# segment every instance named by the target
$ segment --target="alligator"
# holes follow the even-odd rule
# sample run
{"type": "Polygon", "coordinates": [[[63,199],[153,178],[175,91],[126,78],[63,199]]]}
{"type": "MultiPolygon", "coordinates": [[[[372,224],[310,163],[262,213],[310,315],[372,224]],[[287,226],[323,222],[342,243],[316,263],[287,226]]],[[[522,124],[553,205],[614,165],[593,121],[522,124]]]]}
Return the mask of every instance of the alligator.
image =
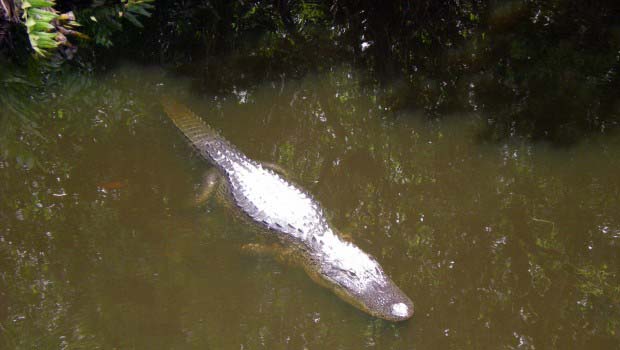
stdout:
{"type": "MultiPolygon", "coordinates": [[[[185,106],[167,97],[162,99],[163,110],[201,155],[213,164],[229,199],[245,218],[276,236],[281,252],[302,267],[313,281],[331,290],[343,300],[372,316],[391,321],[405,321],[413,316],[413,303],[387,275],[375,258],[364,252],[354,244],[345,240],[328,222],[320,205],[312,196],[290,181],[286,180],[282,173],[263,163],[250,159],[185,106]]],[[[217,182],[215,177],[209,176],[211,186],[217,182]]],[[[262,250],[258,244],[253,244],[255,250],[262,250]]]]}

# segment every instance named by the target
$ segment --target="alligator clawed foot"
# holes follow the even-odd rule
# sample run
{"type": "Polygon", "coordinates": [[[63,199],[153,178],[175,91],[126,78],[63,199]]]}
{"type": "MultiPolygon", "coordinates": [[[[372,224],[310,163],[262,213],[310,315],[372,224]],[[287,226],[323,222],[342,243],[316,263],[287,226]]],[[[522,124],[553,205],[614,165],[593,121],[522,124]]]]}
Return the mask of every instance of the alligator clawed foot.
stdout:
{"type": "Polygon", "coordinates": [[[269,246],[261,244],[255,243],[248,243],[250,244],[245,244],[241,246],[241,250],[246,253],[249,253],[255,255],[265,255],[270,248],[269,246]]]}

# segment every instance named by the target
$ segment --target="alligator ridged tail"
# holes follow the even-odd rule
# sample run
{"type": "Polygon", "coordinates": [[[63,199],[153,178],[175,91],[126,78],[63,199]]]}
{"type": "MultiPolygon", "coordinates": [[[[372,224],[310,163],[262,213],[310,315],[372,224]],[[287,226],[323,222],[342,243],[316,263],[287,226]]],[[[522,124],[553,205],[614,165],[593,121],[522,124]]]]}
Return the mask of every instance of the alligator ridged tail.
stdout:
{"type": "Polygon", "coordinates": [[[162,103],[164,110],[168,116],[178,128],[198,150],[202,150],[205,143],[221,137],[217,133],[195,114],[187,108],[187,107],[168,97],[162,97],[161,103],[162,103]]]}

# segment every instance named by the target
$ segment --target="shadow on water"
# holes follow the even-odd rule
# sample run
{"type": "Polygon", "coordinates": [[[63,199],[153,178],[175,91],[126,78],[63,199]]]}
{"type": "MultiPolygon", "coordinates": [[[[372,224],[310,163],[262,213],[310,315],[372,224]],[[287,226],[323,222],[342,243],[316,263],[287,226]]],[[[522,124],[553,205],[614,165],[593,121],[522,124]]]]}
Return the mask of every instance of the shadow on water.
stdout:
{"type": "Polygon", "coordinates": [[[567,348],[611,349],[620,345],[620,300],[618,258],[620,239],[620,140],[616,134],[587,139],[570,148],[560,149],[514,137],[499,143],[480,142],[478,136],[488,116],[474,113],[437,121],[411,111],[395,115],[382,103],[383,91],[360,84],[364,77],[347,66],[299,80],[282,79],[251,88],[235,86],[226,95],[191,95],[187,84],[159,70],[129,67],[98,78],[75,76],[60,84],[46,108],[38,106],[41,136],[23,134],[20,144],[28,146],[28,155],[13,147],[0,158],[0,341],[8,348],[123,348],[292,349],[567,348]],[[242,255],[240,245],[261,239],[261,234],[247,228],[214,200],[199,208],[189,205],[207,165],[197,157],[161,111],[158,100],[160,94],[175,94],[253,159],[275,162],[288,170],[294,180],[315,195],[336,227],[350,233],[361,248],[377,257],[390,276],[414,301],[417,313],[409,322],[393,324],[368,317],[310,281],[299,268],[280,265],[272,259],[242,255]]]}

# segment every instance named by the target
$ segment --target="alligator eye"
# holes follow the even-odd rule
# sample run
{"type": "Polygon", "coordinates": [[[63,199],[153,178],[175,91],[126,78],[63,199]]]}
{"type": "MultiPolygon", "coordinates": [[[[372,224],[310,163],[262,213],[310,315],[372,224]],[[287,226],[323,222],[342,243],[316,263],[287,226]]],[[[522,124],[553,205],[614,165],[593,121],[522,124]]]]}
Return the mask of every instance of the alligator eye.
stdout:
{"type": "Polygon", "coordinates": [[[401,317],[405,317],[409,315],[409,309],[407,305],[403,303],[396,303],[391,306],[391,311],[394,316],[401,317]]]}

